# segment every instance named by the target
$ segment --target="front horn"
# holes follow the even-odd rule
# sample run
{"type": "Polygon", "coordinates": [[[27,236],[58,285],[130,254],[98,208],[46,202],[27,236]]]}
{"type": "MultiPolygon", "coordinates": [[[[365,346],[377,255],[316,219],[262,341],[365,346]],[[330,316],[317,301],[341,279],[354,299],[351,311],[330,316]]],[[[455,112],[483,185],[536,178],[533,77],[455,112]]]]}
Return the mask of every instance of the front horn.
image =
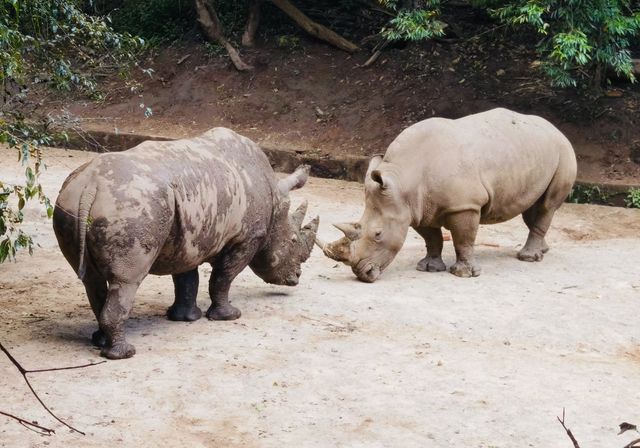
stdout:
{"type": "Polygon", "coordinates": [[[305,200],[302,204],[299,205],[295,212],[291,214],[291,221],[294,226],[296,230],[301,228],[306,214],[308,205],[308,201],[305,200]]]}
{"type": "Polygon", "coordinates": [[[323,251],[324,255],[336,261],[343,262],[348,264],[350,258],[349,255],[350,247],[349,243],[347,239],[343,238],[333,243],[327,243],[320,239],[321,238],[315,237],[315,244],[323,251]]]}

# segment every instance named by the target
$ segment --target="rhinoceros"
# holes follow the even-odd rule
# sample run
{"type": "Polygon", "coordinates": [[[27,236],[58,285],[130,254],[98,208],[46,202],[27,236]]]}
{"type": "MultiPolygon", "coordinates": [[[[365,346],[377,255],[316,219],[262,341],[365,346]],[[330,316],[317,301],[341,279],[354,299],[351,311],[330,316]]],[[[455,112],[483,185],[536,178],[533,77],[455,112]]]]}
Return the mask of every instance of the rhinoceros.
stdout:
{"type": "Polygon", "coordinates": [[[359,222],[335,225],[345,234],[343,238],[328,244],[319,239],[315,240],[326,256],[350,265],[357,278],[365,282],[374,282],[394,258],[402,246],[410,226],[425,239],[427,254],[417,264],[417,270],[433,272],[447,270],[441,256],[443,245],[442,226],[450,230],[456,254],[456,262],[450,268],[450,272],[461,277],[478,276],[481,271],[474,259],[474,243],[479,225],[503,222],[521,214],[529,230],[527,241],[517,255],[521,261],[540,261],[549,248],[544,238],[554,214],[568,195],[576,178],[576,158],[570,142],[559,130],[543,118],[499,108],[457,119],[431,118],[408,127],[390,144],[384,155],[372,158],[365,176],[365,210],[359,222]]]}
{"type": "Polygon", "coordinates": [[[309,166],[301,166],[292,174],[278,181],[265,155],[254,142],[226,128],[215,128],[195,138],[164,142],[147,141],[125,152],[103,154],[75,170],[64,182],[57,200],[53,217],[53,227],[63,254],[84,284],[88,298],[99,325],[92,338],[94,344],[102,347],[101,354],[111,360],[134,356],[135,348],[125,340],[124,324],[130,313],[137,289],[147,274],[172,275],[176,299],[167,312],[169,320],[192,321],[201,317],[202,313],[196,304],[199,264],[210,263],[212,270],[208,288],[212,303],[205,315],[211,320],[231,320],[240,317],[240,311],[229,303],[228,294],[232,281],[247,265],[267,283],[295,286],[301,274],[300,266],[310,256],[319,221],[318,217],[302,228],[307,205],[305,201],[290,215],[289,191],[303,186],[308,178],[309,166]]]}

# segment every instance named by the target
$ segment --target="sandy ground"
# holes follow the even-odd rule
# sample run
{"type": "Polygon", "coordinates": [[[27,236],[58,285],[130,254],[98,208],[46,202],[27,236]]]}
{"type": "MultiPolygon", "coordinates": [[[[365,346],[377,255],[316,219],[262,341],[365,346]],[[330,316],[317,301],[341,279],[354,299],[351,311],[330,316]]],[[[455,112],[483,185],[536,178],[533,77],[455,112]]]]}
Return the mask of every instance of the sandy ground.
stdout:
{"type": "MultiPolygon", "coordinates": [[[[552,248],[542,263],[529,264],[517,261],[514,254],[527,235],[521,220],[481,228],[477,251],[484,275],[473,279],[459,279],[447,273],[420,273],[413,266],[423,255],[423,244],[412,231],[397,259],[374,285],[357,282],[349,269],[323,257],[317,249],[304,267],[301,284],[295,288],[266,285],[247,269],[232,286],[232,302],[244,312],[239,321],[176,323],[164,319],[165,308],[173,301],[170,277],[148,277],[139,291],[127,331],[138,352],[134,358],[83,369],[30,375],[35,388],[57,414],[87,433],[85,437],[71,433],[43,412],[11,363],[0,354],[0,410],[26,417],[57,430],[53,437],[40,436],[0,415],[0,447],[126,446],[189,447],[568,447],[572,445],[555,417],[567,408],[567,423],[583,447],[621,447],[634,437],[629,433],[617,437],[617,425],[624,421],[640,424],[640,275],[640,211],[566,204],[558,214],[548,238],[552,248]]],[[[40,245],[33,256],[20,255],[16,263],[0,264],[0,340],[29,370],[101,360],[88,339],[97,327],[81,285],[57,248],[51,225],[35,205],[27,206],[27,227],[40,245]]],[[[307,187],[295,193],[294,203],[306,197],[310,202],[310,215],[321,214],[320,234],[327,239],[339,236],[329,223],[357,219],[363,206],[360,185],[312,178],[307,187]]],[[[53,197],[68,172],[94,155],[53,149],[46,154],[49,168],[41,179],[53,197]]],[[[0,178],[19,180],[23,169],[15,161],[14,152],[0,147],[0,178]]],[[[202,309],[209,305],[204,278],[198,300],[202,309]]],[[[445,263],[454,260],[451,243],[445,243],[445,263]]],[[[211,270],[202,266],[203,278],[211,270]]]]}

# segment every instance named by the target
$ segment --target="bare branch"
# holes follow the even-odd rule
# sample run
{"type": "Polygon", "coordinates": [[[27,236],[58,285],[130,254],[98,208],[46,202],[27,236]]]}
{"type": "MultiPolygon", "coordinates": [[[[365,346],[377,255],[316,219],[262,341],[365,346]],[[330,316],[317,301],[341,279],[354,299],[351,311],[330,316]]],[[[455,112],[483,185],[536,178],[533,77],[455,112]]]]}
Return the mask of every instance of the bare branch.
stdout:
{"type": "MultiPolygon", "coordinates": [[[[103,361],[96,363],[90,363],[82,365],[57,368],[53,368],[32,370],[26,370],[0,342],[0,349],[8,358],[21,374],[28,387],[36,399],[47,412],[55,419],[59,422],[73,431],[83,435],[85,435],[85,433],[77,429],[64,421],[52,412],[42,400],[34,389],[26,375],[32,373],[77,369],[97,365],[107,361],[103,361]]],[[[50,434],[55,432],[54,431],[43,427],[10,414],[0,411],[1,414],[17,420],[21,424],[29,429],[36,428],[44,433],[50,434]]]]}
{"type": "Polygon", "coordinates": [[[272,3],[279,8],[286,14],[296,23],[307,32],[317,38],[325,41],[339,48],[348,52],[354,52],[358,50],[358,46],[329,29],[313,21],[288,0],[271,0],[272,3]]]}
{"type": "Polygon", "coordinates": [[[563,408],[562,420],[560,417],[556,417],[561,424],[565,431],[569,437],[573,444],[574,448],[580,448],[580,447],[577,441],[570,430],[565,426],[565,409],[563,408]]]}
{"type": "Polygon", "coordinates": [[[636,448],[640,447],[640,438],[639,438],[632,441],[628,444],[623,447],[624,448],[636,448]]]}
{"type": "Polygon", "coordinates": [[[48,435],[55,434],[55,430],[41,426],[34,422],[30,422],[14,415],[10,414],[6,412],[0,411],[0,415],[3,415],[16,420],[22,425],[31,430],[43,435],[48,435]]]}
{"type": "Polygon", "coordinates": [[[209,40],[217,42],[225,48],[236,69],[240,71],[245,71],[253,69],[253,67],[245,63],[241,58],[238,52],[228,40],[224,36],[222,26],[214,8],[208,0],[195,0],[196,8],[198,16],[198,20],[205,34],[209,40]]]}

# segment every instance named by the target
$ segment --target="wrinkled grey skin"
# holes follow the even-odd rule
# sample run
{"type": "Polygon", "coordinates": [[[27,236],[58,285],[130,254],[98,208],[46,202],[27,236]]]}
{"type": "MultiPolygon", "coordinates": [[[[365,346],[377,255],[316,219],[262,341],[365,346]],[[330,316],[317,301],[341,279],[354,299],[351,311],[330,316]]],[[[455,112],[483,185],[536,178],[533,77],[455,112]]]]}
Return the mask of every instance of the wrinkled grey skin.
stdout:
{"type": "Polygon", "coordinates": [[[278,182],[265,155],[255,143],[225,128],[215,128],[198,137],[170,142],[145,142],[128,151],[101,155],[74,171],[63,184],[54,210],[53,227],[62,252],[83,282],[99,327],[93,338],[94,343],[102,347],[101,355],[112,359],[129,358],[135,353],[134,347],[125,340],[124,323],[129,315],[137,289],[147,274],[173,275],[176,302],[167,311],[170,320],[193,321],[203,315],[196,304],[198,285],[198,265],[209,262],[213,268],[208,288],[212,303],[206,314],[209,319],[220,320],[238,319],[240,311],[229,304],[228,295],[231,282],[247,265],[267,283],[293,286],[298,283],[301,265],[310,255],[318,225],[318,217],[302,228],[306,202],[289,216],[289,191],[304,186],[308,176],[308,167],[300,167],[292,174],[278,182]]]}
{"type": "Polygon", "coordinates": [[[434,272],[447,270],[441,256],[443,244],[442,226],[450,230],[456,254],[456,262],[450,268],[450,272],[461,277],[478,276],[481,270],[474,260],[474,243],[479,225],[502,222],[521,214],[530,231],[527,241],[517,257],[525,261],[541,261],[548,248],[544,238],[555,212],[567,197],[576,178],[576,160],[572,146],[563,134],[547,121],[537,116],[523,115],[504,109],[495,109],[455,120],[433,118],[418,123],[404,130],[391,144],[383,157],[377,156],[371,160],[365,179],[365,211],[359,222],[336,225],[346,236],[329,244],[315,240],[327,256],[350,265],[356,276],[364,282],[373,282],[392,261],[404,243],[409,227],[413,228],[425,239],[427,254],[417,265],[417,270],[434,272]]]}

